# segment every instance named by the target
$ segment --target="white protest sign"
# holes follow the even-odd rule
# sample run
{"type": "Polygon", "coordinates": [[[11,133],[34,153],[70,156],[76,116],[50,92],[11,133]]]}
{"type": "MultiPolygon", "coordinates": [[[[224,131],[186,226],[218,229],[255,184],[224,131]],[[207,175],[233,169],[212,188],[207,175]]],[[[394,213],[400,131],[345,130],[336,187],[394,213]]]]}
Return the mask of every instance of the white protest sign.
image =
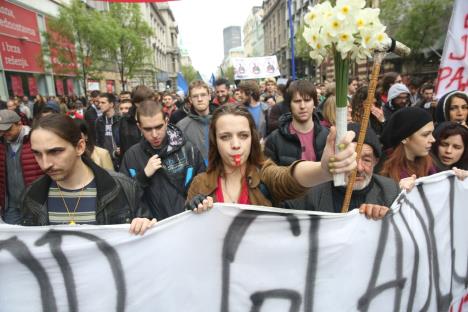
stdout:
{"type": "Polygon", "coordinates": [[[234,68],[235,72],[234,79],[238,80],[249,79],[257,79],[280,76],[280,73],[277,61],[276,55],[271,56],[260,57],[240,58],[232,58],[232,64],[234,68]]]}
{"type": "Polygon", "coordinates": [[[448,30],[442,58],[438,73],[436,94],[437,94],[439,98],[451,91],[457,90],[466,92],[468,89],[468,0],[455,0],[454,4],[453,11],[448,30]]]}
{"type": "Polygon", "coordinates": [[[468,181],[462,182],[445,172],[425,179],[409,194],[400,196],[393,206],[394,213],[380,221],[368,220],[355,210],[345,215],[333,214],[320,214],[247,206],[216,205],[210,212],[199,215],[187,212],[159,223],[143,237],[130,236],[127,225],[108,226],[38,227],[0,226],[0,310],[9,312],[62,311],[266,311],[272,312],[293,311],[468,311],[468,226],[468,181]]]}

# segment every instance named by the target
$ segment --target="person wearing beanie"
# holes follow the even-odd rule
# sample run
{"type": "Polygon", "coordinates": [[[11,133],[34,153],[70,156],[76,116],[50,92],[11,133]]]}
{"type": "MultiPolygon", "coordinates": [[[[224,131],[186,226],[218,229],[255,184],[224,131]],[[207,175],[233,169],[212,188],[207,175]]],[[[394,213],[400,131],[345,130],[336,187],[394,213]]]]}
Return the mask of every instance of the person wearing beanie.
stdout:
{"type": "Polygon", "coordinates": [[[410,107],[401,109],[394,113],[385,125],[380,139],[389,158],[384,162],[381,174],[391,178],[397,182],[404,178],[410,177],[414,175],[418,178],[432,174],[436,172],[429,154],[431,147],[435,140],[432,134],[434,126],[431,116],[424,110],[418,107],[410,107]]]}
{"type": "Polygon", "coordinates": [[[388,96],[387,101],[383,107],[384,116],[385,120],[389,120],[394,112],[400,109],[408,106],[410,102],[410,92],[404,84],[400,83],[394,83],[390,88],[388,92],[388,96]]]}
{"type": "Polygon", "coordinates": [[[439,99],[436,110],[435,115],[437,123],[441,123],[445,121],[451,121],[459,123],[468,128],[467,121],[468,123],[468,96],[466,93],[459,91],[452,91],[447,93],[439,99]]]}
{"type": "MultiPolygon", "coordinates": [[[[374,168],[378,161],[381,154],[381,145],[375,132],[371,128],[367,128],[366,134],[360,159],[357,160],[357,173],[350,204],[350,209],[359,208],[360,212],[373,219],[379,219],[385,216],[393,202],[399,194],[399,189],[397,183],[389,178],[374,174],[374,168]]],[[[312,188],[301,198],[284,202],[283,207],[290,209],[319,211],[328,212],[340,212],[344,199],[346,187],[335,187],[332,181],[318,185],[312,188]]],[[[360,129],[360,125],[355,123],[349,123],[348,130],[353,131],[357,134],[352,142],[357,142],[360,129]]]]}

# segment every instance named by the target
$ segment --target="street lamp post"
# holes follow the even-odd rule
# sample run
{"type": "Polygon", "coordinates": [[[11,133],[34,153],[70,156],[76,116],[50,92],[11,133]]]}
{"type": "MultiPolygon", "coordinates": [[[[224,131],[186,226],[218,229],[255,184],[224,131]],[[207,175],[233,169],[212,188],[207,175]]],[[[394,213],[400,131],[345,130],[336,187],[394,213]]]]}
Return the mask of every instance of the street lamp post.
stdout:
{"type": "Polygon", "coordinates": [[[291,72],[292,80],[296,80],[296,76],[295,59],[294,38],[294,24],[292,20],[292,15],[291,4],[292,0],[288,0],[288,11],[289,21],[290,35],[291,55],[291,72]]]}

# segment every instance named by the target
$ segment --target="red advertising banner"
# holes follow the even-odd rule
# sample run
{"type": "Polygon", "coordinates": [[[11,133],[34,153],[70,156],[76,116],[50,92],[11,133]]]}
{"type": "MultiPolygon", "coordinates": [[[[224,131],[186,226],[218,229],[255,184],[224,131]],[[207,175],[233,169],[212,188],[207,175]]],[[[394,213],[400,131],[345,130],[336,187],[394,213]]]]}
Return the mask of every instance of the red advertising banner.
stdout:
{"type": "Polygon", "coordinates": [[[41,61],[41,57],[42,53],[40,44],[24,40],[21,40],[6,36],[0,34],[0,52],[2,59],[3,66],[5,70],[19,71],[43,73],[44,71],[41,61]]]}
{"type": "Polygon", "coordinates": [[[466,92],[468,91],[468,0],[456,0],[454,3],[452,16],[450,22],[439,69],[436,87],[436,93],[439,99],[448,92],[456,90],[466,92]]]}
{"type": "Polygon", "coordinates": [[[64,95],[64,89],[63,80],[61,79],[56,79],[55,81],[56,87],[57,96],[58,95],[64,95]]]}
{"type": "Polygon", "coordinates": [[[106,80],[106,91],[109,93],[113,93],[115,89],[114,87],[115,85],[115,81],[113,80],[106,80]]]}
{"type": "Polygon", "coordinates": [[[28,81],[29,93],[30,96],[36,96],[38,94],[38,90],[36,81],[35,77],[28,77],[28,81]]]}
{"type": "Polygon", "coordinates": [[[12,75],[11,78],[11,84],[14,96],[23,96],[24,94],[21,77],[16,75],[12,75]]]}
{"type": "Polygon", "coordinates": [[[74,94],[74,84],[72,79],[67,79],[67,94],[70,95],[74,94]]]}
{"type": "Polygon", "coordinates": [[[0,33],[18,38],[22,38],[26,40],[35,42],[40,43],[40,35],[37,22],[36,14],[33,12],[16,5],[10,3],[4,0],[0,0],[0,33]]]}
{"type": "Polygon", "coordinates": [[[76,76],[77,63],[76,62],[76,50],[75,45],[65,38],[58,33],[51,30],[49,26],[49,20],[47,17],[46,21],[46,25],[47,31],[50,35],[52,43],[50,45],[50,53],[53,73],[68,76],[76,76]]]}

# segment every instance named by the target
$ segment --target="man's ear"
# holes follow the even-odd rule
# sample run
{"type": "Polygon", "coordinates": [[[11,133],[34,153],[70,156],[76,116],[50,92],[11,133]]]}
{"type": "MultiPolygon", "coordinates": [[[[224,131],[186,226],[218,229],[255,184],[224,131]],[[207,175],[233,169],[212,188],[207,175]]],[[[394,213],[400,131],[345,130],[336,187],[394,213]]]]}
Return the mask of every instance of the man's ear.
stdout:
{"type": "Polygon", "coordinates": [[[404,139],[400,142],[403,144],[407,144],[407,139],[404,139]]]}
{"type": "Polygon", "coordinates": [[[77,156],[81,157],[85,152],[86,150],[86,143],[83,137],[78,141],[76,148],[77,156]]]}

